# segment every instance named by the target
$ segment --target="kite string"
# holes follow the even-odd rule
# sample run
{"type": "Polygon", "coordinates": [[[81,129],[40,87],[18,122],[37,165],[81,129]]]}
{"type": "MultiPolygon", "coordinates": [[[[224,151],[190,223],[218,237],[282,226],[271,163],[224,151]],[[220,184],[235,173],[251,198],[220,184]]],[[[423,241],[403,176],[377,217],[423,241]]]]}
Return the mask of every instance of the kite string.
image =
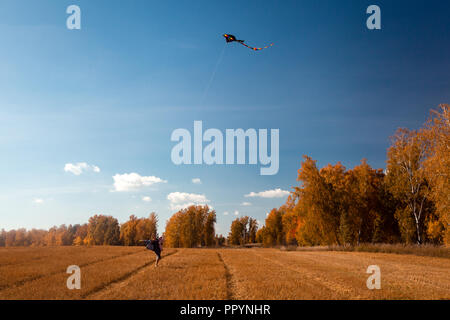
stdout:
{"type": "Polygon", "coordinates": [[[226,44],[225,44],[220,54],[212,73],[209,81],[205,89],[201,99],[200,106],[203,106],[204,101],[208,93],[212,83],[214,79],[219,66],[223,58],[226,46],[226,44]]]}

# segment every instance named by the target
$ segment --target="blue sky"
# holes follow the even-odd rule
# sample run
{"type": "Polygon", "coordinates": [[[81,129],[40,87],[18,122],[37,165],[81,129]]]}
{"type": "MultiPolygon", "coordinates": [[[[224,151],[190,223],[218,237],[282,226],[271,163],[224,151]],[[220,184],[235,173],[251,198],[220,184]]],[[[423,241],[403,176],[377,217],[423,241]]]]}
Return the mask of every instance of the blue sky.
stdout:
{"type": "Polygon", "coordinates": [[[132,214],[146,216],[153,211],[158,212],[161,230],[174,210],[168,195],[176,192],[189,194],[185,199],[207,199],[217,212],[217,232],[226,234],[235,214],[252,216],[263,222],[267,212],[283,203],[285,198],[244,197],[250,193],[277,189],[288,190],[295,185],[302,154],[306,154],[317,160],[320,166],[340,161],[350,169],[365,157],[373,167],[384,168],[389,138],[399,126],[417,128],[426,120],[429,109],[450,101],[450,24],[450,4],[446,1],[102,1],[43,1],[1,0],[0,9],[0,228],[48,228],[54,225],[84,223],[94,214],[111,214],[123,222],[132,214]],[[259,165],[229,166],[175,166],[169,155],[175,143],[169,140],[173,129],[186,128],[192,132],[194,120],[202,120],[204,128],[280,129],[280,169],[276,176],[259,176],[259,165]],[[113,176],[136,173],[143,177],[157,177],[164,181],[130,191],[115,191],[113,176]],[[82,30],[67,30],[65,9],[72,4],[80,5],[82,15],[82,30]],[[373,3],[381,7],[382,30],[371,31],[366,28],[366,8],[373,3]],[[222,33],[234,34],[250,45],[261,46],[274,42],[273,47],[256,53],[235,43],[226,46],[222,33]],[[79,176],[63,169],[67,163],[84,163],[100,168],[100,173],[88,168],[79,176]],[[193,184],[193,178],[199,178],[202,184],[193,184]],[[223,49],[223,59],[217,63],[223,49]]]}

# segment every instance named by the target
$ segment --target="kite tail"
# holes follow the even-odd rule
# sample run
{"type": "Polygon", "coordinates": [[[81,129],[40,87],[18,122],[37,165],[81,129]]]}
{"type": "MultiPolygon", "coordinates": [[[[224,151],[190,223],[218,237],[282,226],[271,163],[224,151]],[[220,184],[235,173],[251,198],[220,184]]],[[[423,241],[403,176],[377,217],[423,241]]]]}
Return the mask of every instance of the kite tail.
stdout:
{"type": "Polygon", "coordinates": [[[274,45],[273,44],[272,42],[271,44],[261,48],[258,48],[249,46],[243,42],[239,42],[239,43],[252,50],[256,51],[268,48],[274,45]]]}

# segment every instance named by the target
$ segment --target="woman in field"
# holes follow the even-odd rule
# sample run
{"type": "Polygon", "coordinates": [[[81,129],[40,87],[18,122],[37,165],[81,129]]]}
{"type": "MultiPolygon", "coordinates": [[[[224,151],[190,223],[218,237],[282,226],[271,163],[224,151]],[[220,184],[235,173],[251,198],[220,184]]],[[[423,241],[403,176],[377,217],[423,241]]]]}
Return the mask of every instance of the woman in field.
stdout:
{"type": "Polygon", "coordinates": [[[156,258],[155,267],[157,267],[160,259],[161,259],[162,246],[163,242],[163,237],[156,238],[158,237],[154,236],[153,236],[151,240],[145,240],[145,244],[147,249],[154,251],[156,255],[156,258]]]}

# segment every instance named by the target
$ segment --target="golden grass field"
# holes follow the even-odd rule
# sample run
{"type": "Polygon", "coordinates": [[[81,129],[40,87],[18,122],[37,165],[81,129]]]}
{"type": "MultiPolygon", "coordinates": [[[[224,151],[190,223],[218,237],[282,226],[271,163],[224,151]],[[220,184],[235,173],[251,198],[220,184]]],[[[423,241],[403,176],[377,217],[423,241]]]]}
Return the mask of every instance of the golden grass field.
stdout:
{"type": "Polygon", "coordinates": [[[325,251],[283,251],[276,249],[165,249],[159,267],[154,267],[155,255],[142,247],[54,247],[50,248],[0,248],[0,299],[161,299],[176,300],[193,299],[197,300],[222,299],[410,299],[450,299],[450,259],[446,258],[380,253],[325,251]],[[366,285],[367,277],[366,270],[369,265],[378,265],[381,270],[381,290],[369,290],[366,285]],[[70,275],[65,272],[69,265],[78,265],[81,269],[81,290],[69,290],[65,283],[70,275]]]}

